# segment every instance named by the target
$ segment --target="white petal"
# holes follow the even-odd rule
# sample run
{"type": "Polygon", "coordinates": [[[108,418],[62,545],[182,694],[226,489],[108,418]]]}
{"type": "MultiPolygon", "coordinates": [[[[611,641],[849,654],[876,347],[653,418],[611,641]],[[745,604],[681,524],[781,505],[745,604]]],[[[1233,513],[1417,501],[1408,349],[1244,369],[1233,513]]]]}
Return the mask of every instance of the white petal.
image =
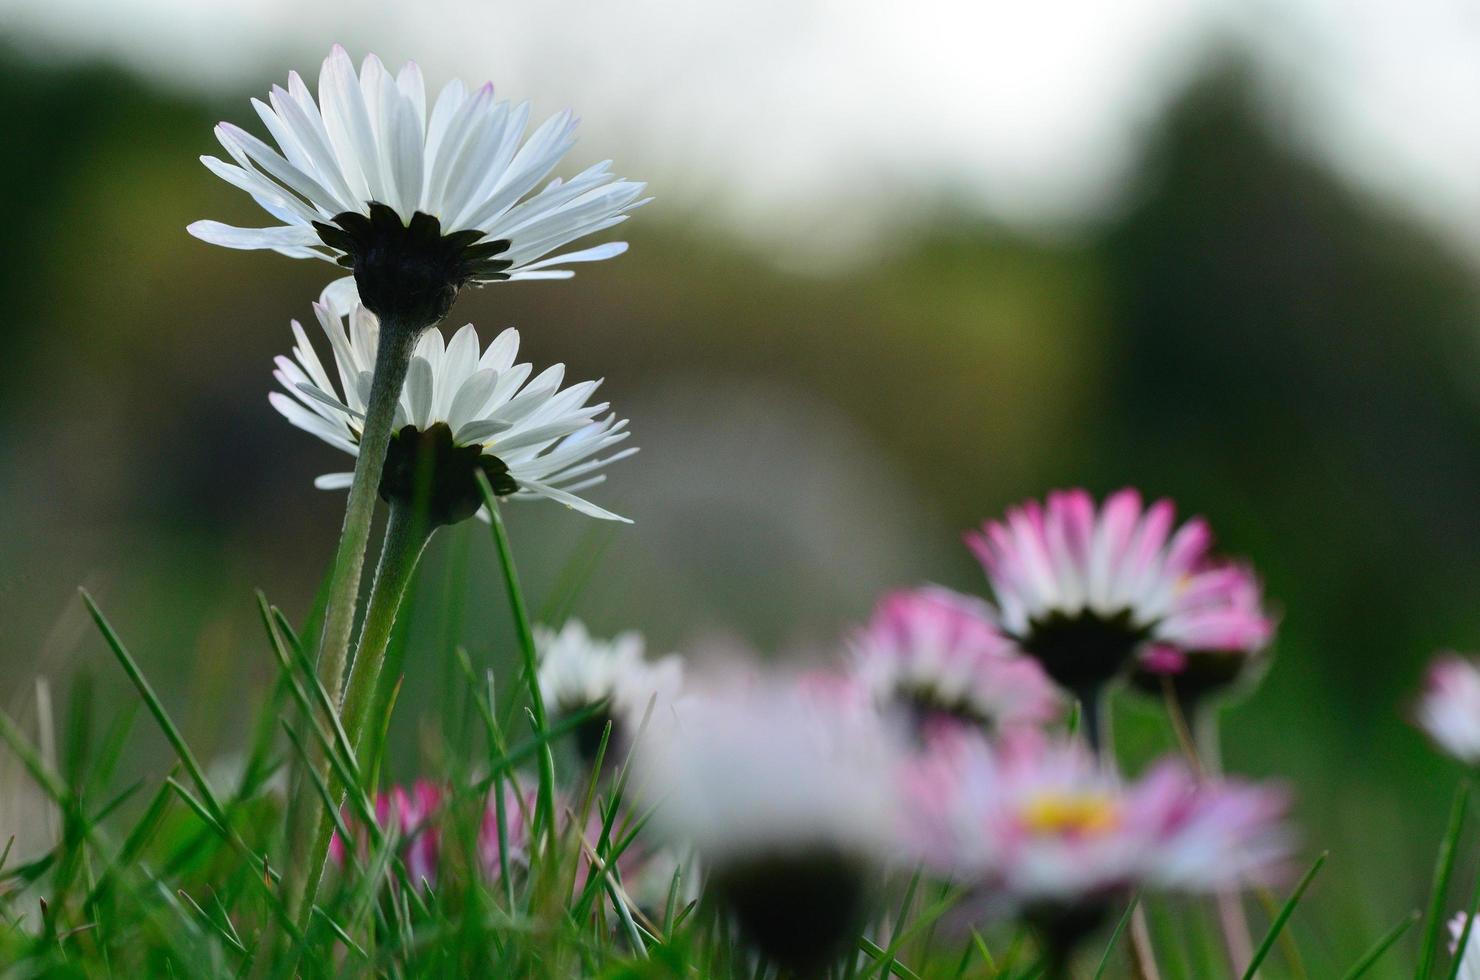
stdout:
{"type": "Polygon", "coordinates": [[[310,227],[281,226],[266,228],[242,228],[231,226],[215,221],[204,220],[193,222],[186,229],[191,235],[209,243],[237,249],[279,248],[283,247],[311,245],[319,242],[316,232],[310,227]]]}

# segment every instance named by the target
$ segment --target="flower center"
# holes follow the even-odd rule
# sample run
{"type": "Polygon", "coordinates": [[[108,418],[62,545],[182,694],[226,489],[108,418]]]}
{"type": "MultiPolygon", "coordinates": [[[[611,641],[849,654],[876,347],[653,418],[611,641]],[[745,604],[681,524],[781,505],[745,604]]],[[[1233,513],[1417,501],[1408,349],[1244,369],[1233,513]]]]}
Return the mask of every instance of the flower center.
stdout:
{"type": "Polygon", "coordinates": [[[392,437],[379,488],[380,497],[390,503],[422,508],[431,526],[449,525],[473,516],[484,503],[476,475],[483,472],[498,497],[517,492],[518,486],[502,459],[485,453],[481,445],[457,445],[448,424],[439,422],[422,431],[411,425],[403,427],[392,437]]]}
{"type": "Polygon", "coordinates": [[[1090,696],[1118,675],[1150,632],[1149,626],[1136,626],[1132,620],[1132,610],[1127,608],[1107,617],[1086,609],[1071,616],[1058,611],[1032,621],[1020,642],[1024,649],[1038,660],[1050,677],[1063,687],[1081,697],[1090,696]]]}
{"type": "Polygon", "coordinates": [[[459,288],[471,280],[484,281],[506,279],[510,260],[497,258],[511,244],[506,240],[479,242],[484,233],[473,228],[443,235],[439,218],[417,211],[406,225],[390,206],[372,201],[366,214],[348,210],[335,216],[331,222],[314,222],[314,227],[324,244],[343,253],[337,260],[340,265],[353,270],[361,302],[384,322],[388,320],[418,330],[439,322],[448,312],[459,288]]]}
{"type": "Polygon", "coordinates": [[[1096,794],[1043,793],[1029,800],[1020,813],[1023,826],[1030,833],[1037,836],[1090,837],[1100,836],[1115,829],[1119,823],[1120,814],[1115,800],[1108,795],[1096,794]]]}
{"type": "Polygon", "coordinates": [[[820,975],[828,962],[841,952],[862,917],[868,890],[865,870],[854,857],[830,848],[789,853],[776,853],[732,861],[715,867],[711,875],[711,886],[730,908],[747,939],[780,966],[800,976],[820,975]]]}
{"type": "Polygon", "coordinates": [[[966,726],[990,730],[995,727],[995,720],[961,694],[948,695],[935,684],[923,682],[905,682],[896,690],[894,696],[908,720],[911,731],[923,742],[931,732],[943,726],[966,726]]]}

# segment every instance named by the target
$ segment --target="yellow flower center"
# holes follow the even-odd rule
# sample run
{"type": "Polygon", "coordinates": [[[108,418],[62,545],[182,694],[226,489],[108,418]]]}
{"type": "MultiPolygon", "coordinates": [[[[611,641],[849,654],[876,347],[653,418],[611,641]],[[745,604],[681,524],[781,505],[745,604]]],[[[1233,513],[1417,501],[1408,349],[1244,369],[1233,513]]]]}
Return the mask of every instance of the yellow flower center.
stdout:
{"type": "Polygon", "coordinates": [[[1046,793],[1029,800],[1022,810],[1023,824],[1029,832],[1037,835],[1092,836],[1107,832],[1115,828],[1119,821],[1119,812],[1114,799],[1108,795],[1090,794],[1077,795],[1060,793],[1046,793]]]}

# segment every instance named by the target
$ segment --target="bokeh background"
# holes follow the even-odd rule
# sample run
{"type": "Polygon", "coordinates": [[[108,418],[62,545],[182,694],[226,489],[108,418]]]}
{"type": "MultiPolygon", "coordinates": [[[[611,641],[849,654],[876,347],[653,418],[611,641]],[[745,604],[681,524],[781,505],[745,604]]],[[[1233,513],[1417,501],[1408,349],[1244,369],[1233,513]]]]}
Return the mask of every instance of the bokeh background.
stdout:
{"type": "MultiPolygon", "coordinates": [[[[0,703],[33,726],[90,702],[105,722],[133,698],[75,599],[78,584],[95,592],[202,752],[230,762],[274,673],[256,619],[254,587],[299,618],[307,615],[339,526],[343,499],[309,484],[342,460],[268,409],[271,361],[326,279],[326,266],[206,247],[183,232],[196,217],[258,223],[252,203],[199,166],[218,118],[256,127],[247,101],[296,67],[312,80],[330,42],[422,64],[431,81],[490,78],[544,115],[570,104],[586,119],[569,171],[610,155],[621,173],[649,178],[656,200],[624,227],[633,251],[568,281],[466,291],[451,322],[520,326],[531,359],[599,378],[643,447],[594,497],[637,521],[609,528],[546,504],[512,512],[517,552],[537,602],[581,580],[573,610],[601,631],[642,628],[659,650],[752,646],[773,656],[822,656],[886,588],[929,580],[977,592],[983,585],[959,534],[1009,504],[1058,486],[1141,487],[1210,517],[1225,549],[1254,560],[1284,616],[1267,680],[1225,719],[1229,767],[1294,785],[1307,850],[1333,856],[1295,925],[1316,976],[1332,975],[1423,897],[1456,772],[1404,720],[1423,662],[1436,647],[1480,647],[1480,147],[1480,12],[1462,3],[1225,3],[1191,0],[1032,4],[779,0],[727,5],[458,2],[189,4],[176,0],[2,0],[0,11],[0,703]]],[[[455,641],[493,665],[512,653],[485,530],[469,524],[434,542],[411,616],[394,762],[404,777],[426,762],[455,641]]],[[[44,823],[6,760],[0,767],[0,835],[34,839],[44,823]]],[[[1126,703],[1121,730],[1130,752],[1145,755],[1172,745],[1155,711],[1126,703]]],[[[167,750],[141,727],[133,766],[155,773],[167,750]]]]}

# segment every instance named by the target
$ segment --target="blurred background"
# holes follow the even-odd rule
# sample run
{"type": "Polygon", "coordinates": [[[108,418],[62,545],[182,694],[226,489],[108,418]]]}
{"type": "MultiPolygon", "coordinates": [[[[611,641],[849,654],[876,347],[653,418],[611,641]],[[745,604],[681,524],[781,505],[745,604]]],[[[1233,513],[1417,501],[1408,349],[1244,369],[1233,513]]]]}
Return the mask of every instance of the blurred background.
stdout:
{"type": "MultiPolygon", "coordinates": [[[[1296,924],[1318,976],[1342,966],[1422,898],[1456,773],[1404,720],[1423,663],[1436,647],[1480,648],[1480,111],[1480,9],[1456,2],[1138,0],[1039,4],[769,0],[742,4],[507,2],[190,4],[180,0],[0,0],[0,313],[0,703],[32,724],[91,700],[104,721],[134,697],[80,610],[75,587],[93,590],[202,753],[230,759],[274,675],[252,590],[306,617],[339,528],[344,499],[309,482],[343,460],[269,410],[270,367],[331,270],[267,253],[227,253],[186,236],[191,219],[261,223],[252,203],[199,166],[219,118],[259,129],[247,101],[296,68],[312,81],[330,43],[421,63],[431,81],[488,79],[542,116],[572,105],[585,122],[566,172],[610,156],[621,174],[647,178],[656,200],[623,227],[633,251],[567,281],[465,291],[450,322],[522,328],[527,357],[604,383],[643,449],[592,496],[637,524],[607,527],[545,503],[513,508],[514,541],[536,604],[585,576],[573,610],[599,631],[642,628],[659,650],[743,644],[774,653],[829,651],[883,589],[926,581],[982,590],[960,532],[1023,498],[1081,483],[1100,493],[1131,483],[1209,517],[1225,550],[1251,558],[1284,614],[1274,664],[1262,688],[1227,714],[1225,749],[1231,769],[1294,783],[1308,850],[1333,857],[1296,924]]],[[[434,541],[409,623],[406,684],[396,718],[398,775],[416,771],[456,641],[484,663],[512,655],[485,528],[470,523],[434,541]]],[[[1121,734],[1142,756],[1172,745],[1157,714],[1127,703],[1121,734]]],[[[38,819],[12,778],[0,792],[0,836],[35,834],[38,819]]],[[[138,770],[161,770],[168,750],[140,725],[138,770]]]]}

